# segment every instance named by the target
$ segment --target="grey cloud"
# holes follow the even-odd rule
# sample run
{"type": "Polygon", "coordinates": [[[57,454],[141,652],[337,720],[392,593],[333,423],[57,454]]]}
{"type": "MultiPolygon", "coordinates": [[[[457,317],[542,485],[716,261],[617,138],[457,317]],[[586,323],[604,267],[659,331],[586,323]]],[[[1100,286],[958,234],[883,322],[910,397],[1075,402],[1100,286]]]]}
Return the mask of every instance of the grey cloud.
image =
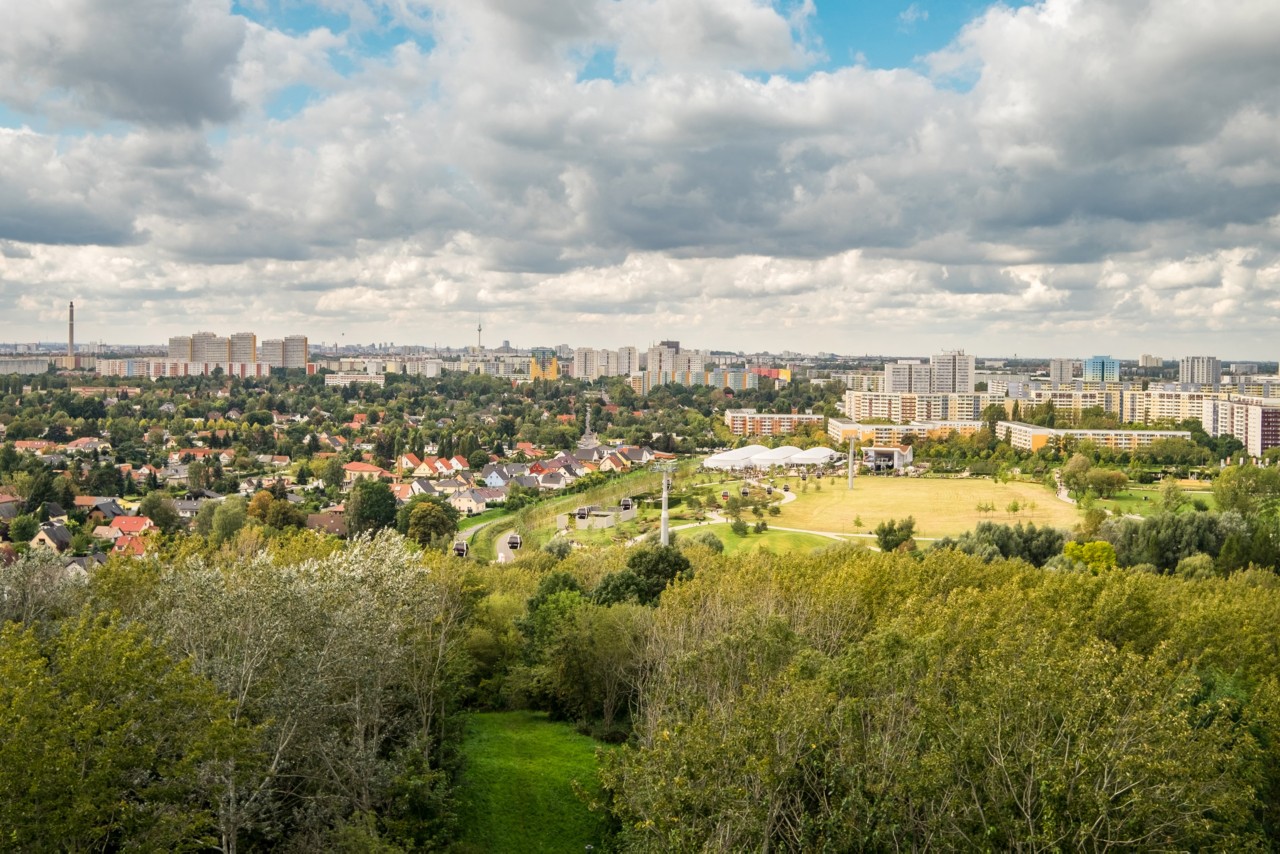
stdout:
{"type": "Polygon", "coordinates": [[[0,5],[5,23],[0,39],[0,99],[25,109],[48,111],[61,120],[95,123],[105,119],[159,125],[196,125],[230,121],[239,111],[231,92],[231,78],[244,35],[244,20],[230,15],[226,3],[215,0],[46,0],[36,3],[6,0],[0,5]]]}

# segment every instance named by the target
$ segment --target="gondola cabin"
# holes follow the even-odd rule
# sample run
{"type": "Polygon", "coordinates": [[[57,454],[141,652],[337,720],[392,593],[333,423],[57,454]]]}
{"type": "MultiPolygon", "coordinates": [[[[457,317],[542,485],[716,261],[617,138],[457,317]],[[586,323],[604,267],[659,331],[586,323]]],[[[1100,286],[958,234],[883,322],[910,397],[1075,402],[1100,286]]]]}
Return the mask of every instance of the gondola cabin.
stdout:
{"type": "Polygon", "coordinates": [[[522,544],[522,539],[518,533],[512,533],[507,540],[507,546],[509,550],[514,551],[520,549],[522,544]]]}

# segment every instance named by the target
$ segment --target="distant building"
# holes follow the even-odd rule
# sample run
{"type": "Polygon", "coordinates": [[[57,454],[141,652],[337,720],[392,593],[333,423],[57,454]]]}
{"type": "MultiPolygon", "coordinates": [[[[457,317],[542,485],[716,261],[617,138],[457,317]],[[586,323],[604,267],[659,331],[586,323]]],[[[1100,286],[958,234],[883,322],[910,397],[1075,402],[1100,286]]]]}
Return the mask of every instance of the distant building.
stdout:
{"type": "Polygon", "coordinates": [[[724,420],[726,424],[735,435],[744,436],[764,436],[794,433],[804,424],[813,424],[823,429],[825,416],[819,415],[792,413],[759,413],[753,409],[730,409],[725,412],[724,420]]]}
{"type": "Polygon", "coordinates": [[[976,360],[974,356],[965,354],[963,350],[947,351],[931,357],[930,364],[932,371],[932,393],[973,393],[975,384],[974,377],[976,369],[976,360]]]}
{"type": "Polygon", "coordinates": [[[1179,382],[1197,385],[1211,385],[1216,386],[1221,382],[1222,368],[1219,358],[1211,356],[1186,356],[1179,361],[1179,382]]]}
{"type": "Polygon", "coordinates": [[[236,363],[249,363],[257,361],[257,339],[255,334],[250,332],[233,333],[230,337],[230,361],[236,363]]]}
{"type": "Polygon", "coordinates": [[[173,336],[169,338],[167,354],[170,361],[193,361],[192,336],[173,336]]]}
{"type": "Polygon", "coordinates": [[[280,339],[272,339],[263,341],[260,346],[259,361],[273,368],[284,368],[284,342],[280,339]]]}
{"type": "Polygon", "coordinates": [[[933,374],[931,365],[915,360],[900,360],[895,363],[886,363],[884,367],[884,377],[880,386],[884,391],[898,393],[930,393],[933,388],[933,374]]]}
{"type": "Polygon", "coordinates": [[[553,380],[558,380],[560,376],[559,365],[555,349],[546,347],[536,347],[531,349],[529,377],[531,381],[540,379],[553,380]]]}
{"type": "Polygon", "coordinates": [[[223,363],[230,362],[230,339],[208,332],[198,332],[191,336],[192,355],[190,361],[201,363],[223,363]]]}
{"type": "Polygon", "coordinates": [[[325,375],[325,386],[345,386],[351,383],[372,384],[384,388],[386,380],[385,374],[378,374],[354,372],[338,372],[325,375]]]}
{"type": "Polygon", "coordinates": [[[284,337],[283,344],[283,366],[287,369],[306,369],[309,360],[308,336],[300,335],[293,335],[284,337]]]}
{"type": "Polygon", "coordinates": [[[1076,363],[1074,359],[1051,359],[1049,363],[1049,382],[1055,385],[1070,383],[1074,381],[1074,371],[1076,363]]]}
{"type": "Polygon", "coordinates": [[[1131,452],[1150,445],[1154,440],[1176,438],[1191,440],[1190,431],[1121,429],[1113,430],[1059,429],[1036,426],[1020,422],[1000,421],[997,425],[997,433],[999,438],[1008,440],[1013,448],[1034,452],[1067,439],[1077,441],[1088,441],[1101,448],[1131,452]]]}
{"type": "Polygon", "coordinates": [[[1092,382],[1105,383],[1119,381],[1119,361],[1108,356],[1096,355],[1084,361],[1082,376],[1083,381],[1087,383],[1092,382]]]}
{"type": "Polygon", "coordinates": [[[1139,368],[1159,368],[1163,367],[1163,359],[1159,356],[1148,354],[1142,354],[1139,359],[1139,368]]]}

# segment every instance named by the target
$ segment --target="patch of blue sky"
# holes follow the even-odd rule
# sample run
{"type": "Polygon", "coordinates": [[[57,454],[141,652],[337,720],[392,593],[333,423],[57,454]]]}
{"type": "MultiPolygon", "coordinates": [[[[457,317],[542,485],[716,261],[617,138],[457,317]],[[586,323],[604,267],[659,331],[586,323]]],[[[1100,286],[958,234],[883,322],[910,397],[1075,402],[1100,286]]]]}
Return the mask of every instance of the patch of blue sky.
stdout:
{"type": "Polygon", "coordinates": [[[41,121],[40,117],[15,110],[0,102],[0,127],[17,130],[25,127],[39,131],[41,121]]]}
{"type": "Polygon", "coordinates": [[[273,119],[284,120],[300,112],[310,104],[320,99],[324,94],[314,87],[304,84],[294,84],[277,92],[266,106],[265,112],[273,119]]]}
{"type": "MultiPolygon", "coordinates": [[[[384,56],[405,42],[415,43],[424,53],[434,49],[434,42],[429,33],[409,27],[384,9],[379,12],[376,19],[352,21],[349,15],[341,11],[310,3],[284,1],[262,2],[255,0],[236,0],[232,7],[234,12],[260,24],[294,36],[323,28],[335,33],[345,34],[356,56],[371,57],[384,56]]],[[[335,68],[342,74],[351,74],[360,64],[348,56],[335,62],[335,68]]]]}
{"type": "Polygon", "coordinates": [[[993,4],[1014,8],[1031,5],[1031,0],[1008,0],[1001,4],[967,0],[852,0],[815,0],[815,14],[807,21],[810,34],[820,40],[825,59],[816,66],[820,70],[832,70],[857,65],[881,69],[912,68],[923,71],[921,62],[928,54],[938,51],[954,41],[966,25],[982,16],[993,4]]]}
{"type": "Polygon", "coordinates": [[[616,50],[612,48],[598,47],[593,52],[579,71],[577,78],[578,82],[600,79],[614,81],[618,80],[616,64],[616,50]]]}

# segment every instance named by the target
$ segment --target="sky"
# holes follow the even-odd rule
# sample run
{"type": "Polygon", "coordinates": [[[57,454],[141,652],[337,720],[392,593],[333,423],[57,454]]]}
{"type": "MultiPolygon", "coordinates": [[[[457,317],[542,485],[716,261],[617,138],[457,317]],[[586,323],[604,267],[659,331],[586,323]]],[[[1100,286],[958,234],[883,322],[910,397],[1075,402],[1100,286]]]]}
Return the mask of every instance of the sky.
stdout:
{"type": "Polygon", "coordinates": [[[1274,360],[1280,348],[1280,7],[1271,0],[1045,0],[1039,4],[861,0],[0,0],[0,310],[0,342],[64,339],[67,301],[76,300],[78,342],[151,343],[194,331],[306,334],[314,341],[469,345],[481,320],[487,345],[645,346],[662,338],[723,350],[919,354],[959,348],[984,356],[1190,355],[1274,360]]]}

